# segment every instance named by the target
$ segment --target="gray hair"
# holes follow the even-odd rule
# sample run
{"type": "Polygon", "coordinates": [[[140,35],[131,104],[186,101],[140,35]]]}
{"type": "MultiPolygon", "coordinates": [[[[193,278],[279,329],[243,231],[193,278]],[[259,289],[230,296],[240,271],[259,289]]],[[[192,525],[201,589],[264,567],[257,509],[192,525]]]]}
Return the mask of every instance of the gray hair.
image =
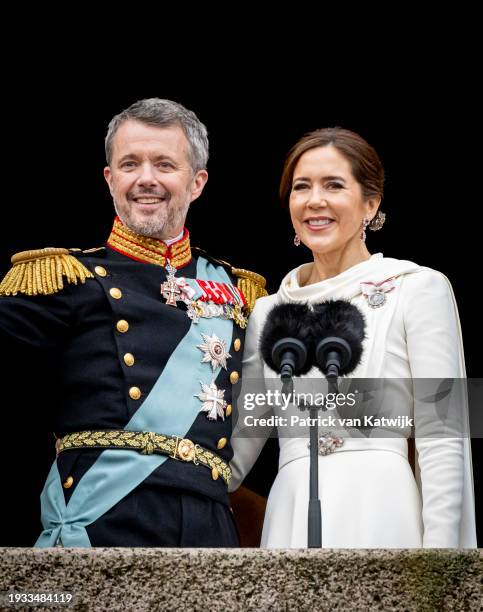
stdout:
{"type": "Polygon", "coordinates": [[[201,123],[195,113],[187,109],[180,104],[169,100],[156,98],[150,98],[137,101],[117,115],[113,117],[109,124],[105,142],[106,161],[109,166],[112,160],[113,138],[120,125],[128,120],[135,120],[154,127],[166,127],[176,125],[182,128],[190,145],[189,158],[194,173],[207,167],[209,146],[206,126],[201,123]]]}

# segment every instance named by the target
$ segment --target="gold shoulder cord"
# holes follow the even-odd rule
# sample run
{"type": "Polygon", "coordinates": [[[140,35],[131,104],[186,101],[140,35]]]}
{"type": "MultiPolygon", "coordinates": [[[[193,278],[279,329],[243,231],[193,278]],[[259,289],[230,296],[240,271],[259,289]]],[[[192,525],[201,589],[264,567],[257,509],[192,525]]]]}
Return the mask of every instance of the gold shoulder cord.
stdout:
{"type": "Polygon", "coordinates": [[[40,295],[49,295],[59,292],[64,286],[64,277],[68,284],[77,284],[78,280],[83,284],[87,278],[93,278],[93,274],[75,257],[66,248],[44,248],[42,249],[19,252],[10,259],[13,265],[0,284],[0,296],[16,295],[20,293],[31,296],[40,295]]]}

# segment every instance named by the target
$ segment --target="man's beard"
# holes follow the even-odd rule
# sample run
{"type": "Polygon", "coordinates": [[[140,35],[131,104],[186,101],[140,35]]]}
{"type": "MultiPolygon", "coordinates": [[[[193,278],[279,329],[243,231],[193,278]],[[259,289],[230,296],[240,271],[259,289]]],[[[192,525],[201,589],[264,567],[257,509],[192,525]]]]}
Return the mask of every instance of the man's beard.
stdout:
{"type": "Polygon", "coordinates": [[[179,231],[179,227],[184,225],[190,203],[188,199],[182,207],[171,206],[171,197],[166,201],[166,208],[156,216],[140,220],[132,213],[132,208],[122,211],[114,198],[114,207],[117,214],[125,226],[139,234],[148,237],[163,239],[162,236],[166,239],[173,238],[179,231]]]}

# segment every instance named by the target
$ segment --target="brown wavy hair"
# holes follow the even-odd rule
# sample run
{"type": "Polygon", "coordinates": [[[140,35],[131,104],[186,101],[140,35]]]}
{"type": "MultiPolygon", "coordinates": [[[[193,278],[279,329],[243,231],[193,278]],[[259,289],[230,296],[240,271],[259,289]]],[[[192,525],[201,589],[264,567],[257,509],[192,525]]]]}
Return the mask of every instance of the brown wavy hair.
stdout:
{"type": "Polygon", "coordinates": [[[304,153],[310,149],[332,145],[347,159],[350,164],[354,178],[361,186],[363,196],[366,200],[375,196],[383,197],[384,183],[384,169],[378,154],[372,146],[357,133],[340,127],[319,129],[305,134],[289,151],[285,161],[279,188],[280,199],[283,206],[288,207],[294,172],[297,162],[304,153]]]}

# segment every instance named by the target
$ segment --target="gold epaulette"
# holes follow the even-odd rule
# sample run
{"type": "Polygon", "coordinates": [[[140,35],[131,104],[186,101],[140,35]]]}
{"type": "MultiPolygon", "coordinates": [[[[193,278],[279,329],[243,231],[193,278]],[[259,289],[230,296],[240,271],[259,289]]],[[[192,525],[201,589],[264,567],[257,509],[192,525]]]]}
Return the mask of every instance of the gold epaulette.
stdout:
{"type": "Polygon", "coordinates": [[[79,279],[81,283],[85,283],[86,278],[93,278],[93,274],[75,257],[66,248],[43,248],[43,249],[24,251],[13,255],[11,259],[13,266],[0,284],[0,295],[6,296],[21,293],[31,296],[36,295],[47,295],[59,292],[64,286],[64,276],[69,284],[76,284],[79,279]]]}
{"type": "Polygon", "coordinates": [[[231,267],[231,273],[237,277],[237,286],[243,293],[246,299],[248,312],[251,313],[255,305],[256,300],[260,297],[268,295],[266,288],[265,290],[266,283],[266,279],[261,275],[252,271],[231,267]]]}

